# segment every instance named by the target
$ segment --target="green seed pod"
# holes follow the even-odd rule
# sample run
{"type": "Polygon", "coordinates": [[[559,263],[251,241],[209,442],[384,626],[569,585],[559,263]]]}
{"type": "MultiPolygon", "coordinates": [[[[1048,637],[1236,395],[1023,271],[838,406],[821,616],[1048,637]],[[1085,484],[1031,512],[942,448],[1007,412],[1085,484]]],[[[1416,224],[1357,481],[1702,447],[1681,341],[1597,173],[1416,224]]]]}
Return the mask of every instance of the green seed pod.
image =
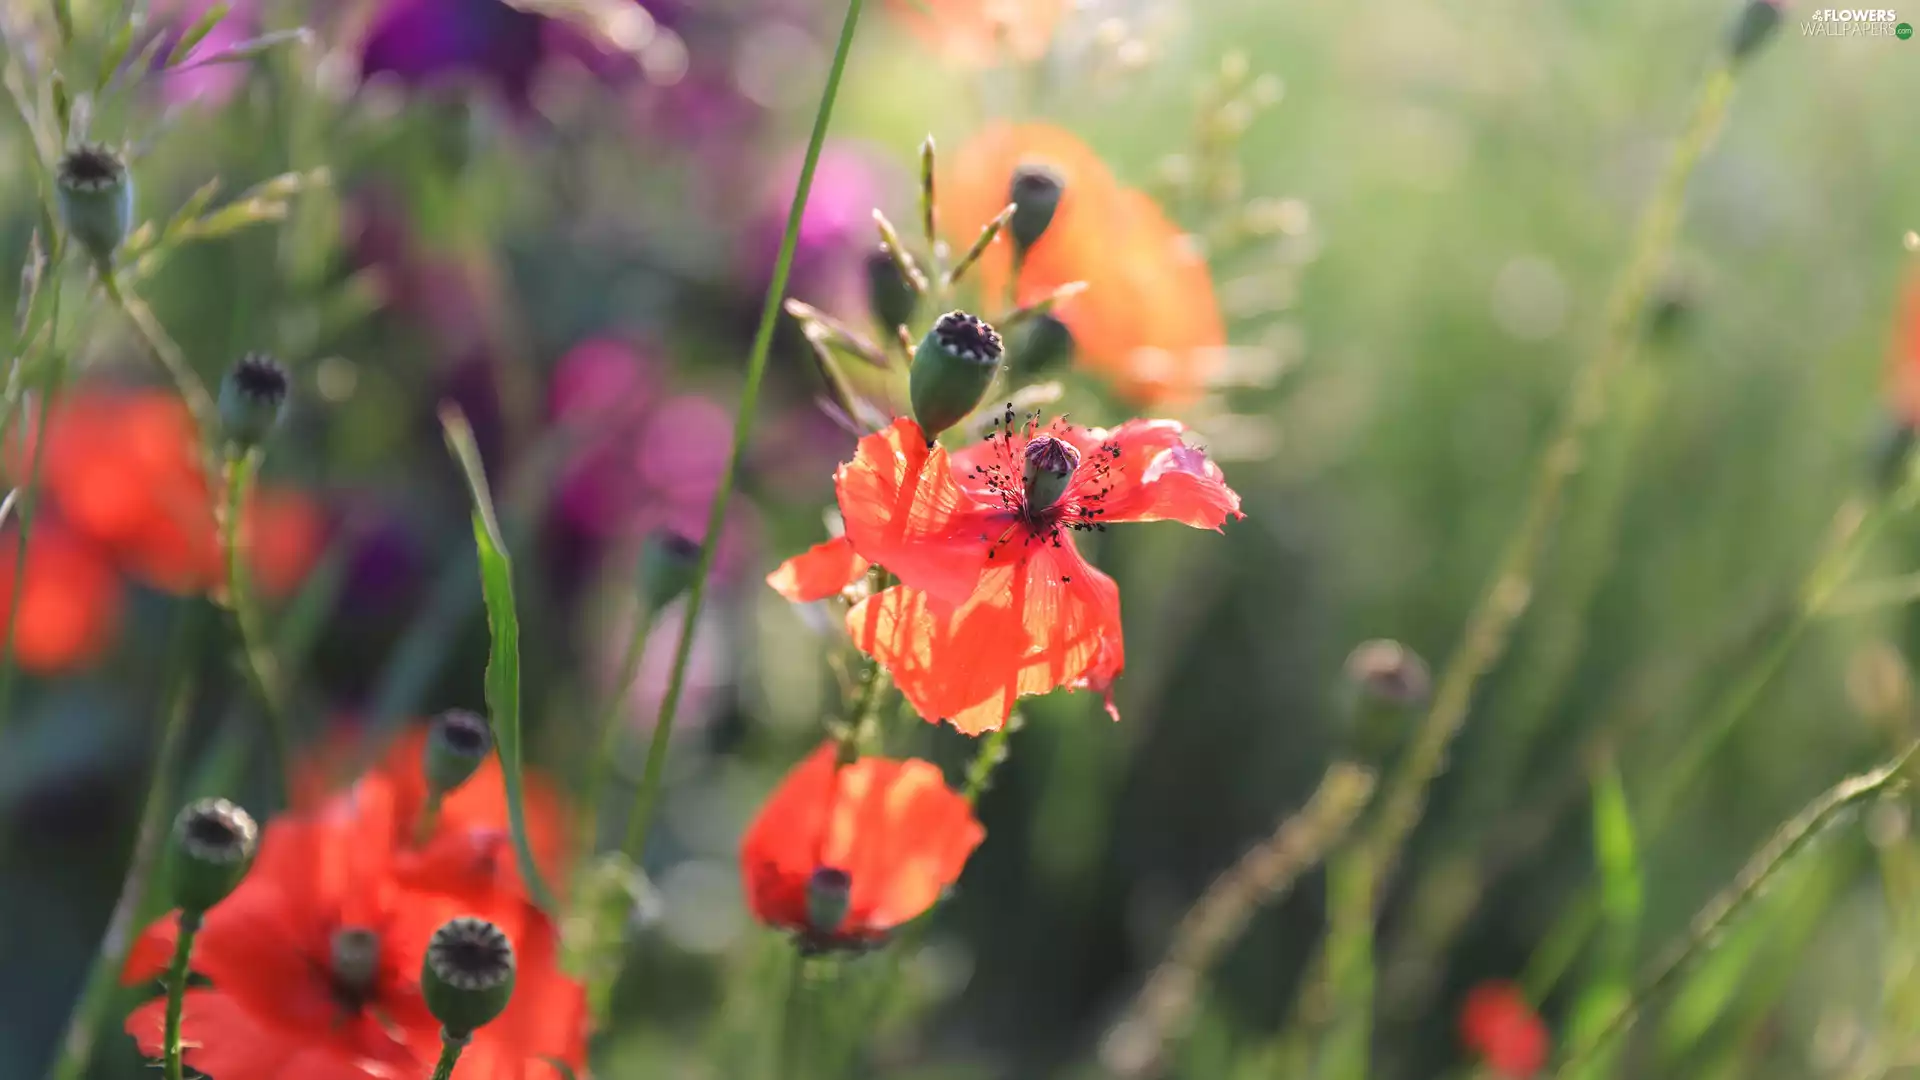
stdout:
{"type": "Polygon", "coordinates": [[[1000,335],[983,320],[959,310],[941,316],[916,349],[910,366],[909,395],[913,414],[929,442],[974,411],[986,394],[997,371],[1003,350],[1000,335]]]}
{"type": "Polygon", "coordinates": [[[489,921],[465,915],[443,924],[432,936],[422,965],[421,988],[428,1008],[449,1035],[462,1039],[499,1016],[510,1000],[514,986],[516,962],[513,948],[505,933],[489,921]]]}
{"type": "Polygon", "coordinates": [[[176,818],[172,835],[171,885],[174,905],[186,913],[203,914],[231,894],[249,870],[257,846],[258,827],[247,812],[225,799],[204,799],[186,806],[176,818]]]}
{"type": "Polygon", "coordinates": [[[867,255],[865,266],[868,283],[868,297],[871,312],[880,325],[886,328],[891,336],[892,328],[910,324],[919,303],[919,293],[907,280],[895,258],[884,248],[876,248],[867,255]]]}
{"type": "Polygon", "coordinates": [[[68,151],[58,162],[56,192],[64,229],[102,266],[110,265],[114,253],[131,229],[134,210],[134,183],[125,161],[105,145],[85,144],[68,151]]]}
{"type": "Polygon", "coordinates": [[[845,921],[850,909],[852,882],[849,872],[836,868],[823,866],[815,869],[809,879],[807,889],[807,906],[809,929],[813,934],[825,937],[835,934],[845,921]]]}
{"type": "Polygon", "coordinates": [[[285,412],[291,381],[285,368],[271,357],[258,353],[245,355],[222,379],[218,403],[224,434],[229,443],[242,449],[250,450],[262,444],[280,422],[285,412]]]}
{"type": "Polygon", "coordinates": [[[1081,455],[1077,448],[1064,441],[1049,435],[1038,435],[1029,440],[1025,448],[1024,491],[1029,512],[1038,512],[1052,507],[1064,494],[1081,462],[1081,455]]]}
{"type": "Polygon", "coordinates": [[[1728,49],[1731,62],[1736,65],[1745,62],[1774,35],[1783,17],[1780,0],[1747,0],[1736,20],[1729,36],[1728,49]]]}
{"type": "Polygon", "coordinates": [[[663,530],[652,534],[642,547],[639,569],[642,589],[649,612],[656,613],[690,589],[698,571],[702,544],[674,532],[663,530]]]}
{"type": "Polygon", "coordinates": [[[1064,192],[1064,182],[1058,173],[1046,166],[1027,162],[1016,169],[1010,182],[1009,199],[1015,209],[1008,226],[1017,252],[1024,253],[1042,237],[1054,219],[1064,192]]]}
{"type": "Polygon", "coordinates": [[[424,745],[422,767],[430,792],[436,796],[443,796],[464,784],[491,755],[494,744],[489,724],[483,717],[465,710],[447,710],[433,719],[424,745]]]}
{"type": "Polygon", "coordinates": [[[1024,377],[1041,376],[1061,366],[1071,358],[1075,347],[1073,335],[1065,323],[1050,313],[1041,313],[1022,324],[1013,334],[1008,350],[1010,367],[1024,377]]]}

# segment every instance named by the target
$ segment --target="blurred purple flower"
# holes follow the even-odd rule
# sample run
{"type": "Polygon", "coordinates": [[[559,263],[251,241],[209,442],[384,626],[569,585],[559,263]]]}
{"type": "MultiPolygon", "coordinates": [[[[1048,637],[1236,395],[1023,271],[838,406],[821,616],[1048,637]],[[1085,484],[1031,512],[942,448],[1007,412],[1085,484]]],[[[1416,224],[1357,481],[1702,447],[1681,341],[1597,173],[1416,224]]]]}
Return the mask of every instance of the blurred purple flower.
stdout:
{"type": "Polygon", "coordinates": [[[343,510],[336,526],[347,547],[341,594],[344,606],[355,615],[370,618],[386,617],[404,609],[416,598],[428,566],[421,538],[407,520],[394,506],[369,497],[343,510]]]}
{"type": "Polygon", "coordinates": [[[351,198],[346,211],[347,246],[355,266],[377,273],[387,309],[422,323],[444,354],[457,355],[483,347],[490,323],[480,314],[487,308],[488,282],[482,268],[458,258],[426,252],[419,244],[398,200],[380,191],[368,191],[351,198]]]}
{"type": "MultiPolygon", "coordinates": [[[[525,106],[542,69],[556,56],[569,56],[606,78],[635,69],[631,59],[603,48],[571,25],[511,6],[501,0],[385,0],[361,44],[361,78],[389,75],[414,88],[473,78],[494,87],[510,105],[525,106]]],[[[658,19],[664,12],[652,4],[633,1],[658,19]]]]}
{"type": "MultiPolygon", "coordinates": [[[[905,187],[900,171],[874,150],[845,142],[834,142],[824,148],[815,173],[796,248],[790,293],[833,313],[852,319],[864,318],[866,282],[863,258],[876,239],[873,215],[874,209],[896,210],[894,195],[905,187]]],[[[761,193],[759,208],[746,240],[748,267],[758,282],[770,280],[800,170],[801,158],[797,153],[773,173],[774,179],[761,193]]]]}
{"type": "Polygon", "coordinates": [[[154,24],[162,27],[163,44],[156,50],[154,63],[161,96],[170,104],[196,102],[216,108],[232,99],[248,79],[249,65],[242,63],[205,63],[208,59],[260,34],[256,0],[232,0],[230,10],[173,70],[159,70],[187,30],[195,25],[217,0],[153,0],[147,14],[154,24]]]}

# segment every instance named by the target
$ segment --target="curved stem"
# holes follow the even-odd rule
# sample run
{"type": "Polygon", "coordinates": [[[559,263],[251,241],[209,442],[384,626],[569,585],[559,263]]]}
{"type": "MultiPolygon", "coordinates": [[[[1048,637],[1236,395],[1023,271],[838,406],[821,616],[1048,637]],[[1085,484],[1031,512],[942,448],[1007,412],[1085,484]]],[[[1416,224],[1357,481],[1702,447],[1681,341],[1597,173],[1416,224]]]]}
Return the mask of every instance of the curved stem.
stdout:
{"type": "Polygon", "coordinates": [[[128,870],[93,964],[65,1032],[59,1052],[48,1073],[49,1080],[80,1080],[87,1072],[97,1031],[112,1003],[113,992],[134,938],[135,922],[141,912],[166,831],[173,800],[173,777],[184,745],[202,639],[211,608],[200,598],[183,599],[170,662],[162,732],[128,870]]]}
{"type": "Polygon", "coordinates": [[[229,447],[223,475],[225,498],[220,524],[220,544],[225,560],[227,601],[240,636],[245,666],[266,714],[270,739],[284,792],[291,801],[293,778],[290,713],[288,697],[266,638],[259,609],[253,600],[248,572],[239,535],[245,499],[261,458],[258,450],[245,452],[229,447]]]}
{"type": "MultiPolygon", "coordinates": [[[[586,794],[582,801],[580,829],[587,851],[597,849],[597,834],[601,804],[613,771],[613,763],[619,744],[619,718],[638,676],[655,613],[651,611],[642,585],[635,594],[641,599],[636,607],[631,635],[614,686],[603,704],[595,725],[597,755],[592,763],[586,794]]],[[[649,765],[656,754],[664,755],[664,748],[649,746],[649,765]]]]}
{"type": "Polygon", "coordinates": [[[430,1080],[450,1080],[458,1060],[466,1046],[471,1041],[470,1036],[456,1036],[443,1028],[441,1033],[442,1049],[430,1080]]]}
{"type": "Polygon", "coordinates": [[[146,303],[130,289],[123,288],[116,273],[102,272],[99,277],[104,292],[109,300],[128,320],[148,353],[174,383],[188,409],[195,426],[198,446],[204,454],[211,445],[211,436],[220,430],[217,406],[179,347],[170,337],[146,303]]]}
{"type": "Polygon", "coordinates": [[[817,111],[762,314],[748,360],[729,458],[715,494],[693,582],[686,599],[683,623],[644,773],[627,826],[622,849],[636,865],[640,865],[663,774],[667,747],[682,694],[693,640],[739,465],[744,455],[756,414],[758,396],[796,249],[801,223],[864,0],[850,0],[817,111]]]}
{"type": "Polygon", "coordinates": [[[185,994],[192,950],[202,917],[199,912],[181,912],[174,954],[166,978],[166,999],[162,1058],[164,1080],[183,1080],[181,1025],[185,994]]]}
{"type": "MultiPolygon", "coordinates": [[[[4,730],[10,717],[12,686],[16,671],[15,652],[17,622],[34,518],[37,509],[43,458],[53,403],[64,384],[66,372],[65,356],[58,351],[57,338],[61,289],[59,252],[57,248],[49,267],[48,280],[42,287],[50,291],[46,352],[52,357],[54,366],[42,395],[33,436],[33,448],[29,458],[28,473],[18,506],[19,522],[16,553],[5,619],[4,642],[0,646],[0,730],[4,730]]],[[[10,385],[4,424],[11,420],[15,406],[24,401],[24,381],[10,385]]],[[[22,342],[20,355],[15,358],[15,379],[23,365],[27,342],[22,342]]],[[[4,429],[0,429],[0,442],[4,442],[4,429]]]]}

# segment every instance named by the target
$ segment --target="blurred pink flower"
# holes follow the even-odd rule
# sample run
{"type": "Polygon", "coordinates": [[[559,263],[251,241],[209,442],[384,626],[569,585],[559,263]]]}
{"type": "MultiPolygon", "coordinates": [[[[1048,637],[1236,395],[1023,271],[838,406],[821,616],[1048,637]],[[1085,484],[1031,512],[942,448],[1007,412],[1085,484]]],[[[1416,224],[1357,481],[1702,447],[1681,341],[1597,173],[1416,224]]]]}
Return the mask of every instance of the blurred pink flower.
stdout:
{"type": "MultiPolygon", "coordinates": [[[[883,208],[902,230],[913,224],[900,218],[897,196],[906,186],[902,171],[879,152],[855,143],[836,141],[825,146],[815,172],[797,243],[789,293],[846,318],[863,318],[866,307],[865,253],[878,241],[872,212],[883,208]]],[[[745,240],[748,273],[759,283],[770,279],[803,160],[797,152],[771,174],[773,178],[762,190],[755,222],[745,240]]]]}
{"type": "MultiPolygon", "coordinates": [[[[250,75],[249,65],[242,63],[206,63],[208,59],[260,34],[260,25],[255,0],[234,0],[228,13],[174,69],[157,75],[161,95],[168,103],[179,104],[194,102],[217,108],[233,98],[250,75]]],[[[148,13],[151,22],[164,28],[165,43],[156,55],[156,64],[162,64],[183,35],[213,6],[216,0],[152,0],[148,13]]]]}

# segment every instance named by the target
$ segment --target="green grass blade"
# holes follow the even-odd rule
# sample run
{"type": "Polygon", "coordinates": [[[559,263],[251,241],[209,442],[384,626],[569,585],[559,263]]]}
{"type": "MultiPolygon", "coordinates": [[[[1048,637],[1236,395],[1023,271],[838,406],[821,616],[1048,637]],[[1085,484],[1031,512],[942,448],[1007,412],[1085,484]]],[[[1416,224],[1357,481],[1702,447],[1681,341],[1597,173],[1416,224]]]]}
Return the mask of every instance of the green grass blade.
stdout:
{"type": "Polygon", "coordinates": [[[450,404],[442,407],[441,418],[448,445],[461,467],[473,498],[473,524],[483,593],[492,645],[485,677],[485,696],[503,772],[510,827],[520,872],[535,903],[551,915],[558,907],[535,861],[527,835],[522,780],[522,750],[520,720],[519,626],[513,594],[510,559],[493,506],[482,462],[470,425],[458,408],[450,404]]]}
{"type": "MultiPolygon", "coordinates": [[[[1578,1044],[1593,1038],[1628,1002],[1636,960],[1644,893],[1644,875],[1638,856],[1638,843],[1618,765],[1610,761],[1599,767],[1592,783],[1592,818],[1594,847],[1599,877],[1601,932],[1591,974],[1572,1011],[1572,1038],[1578,1044]]],[[[1599,1080],[1616,1072],[1618,1044],[1596,1053],[1576,1075],[1586,1080],[1599,1080]]]]}

